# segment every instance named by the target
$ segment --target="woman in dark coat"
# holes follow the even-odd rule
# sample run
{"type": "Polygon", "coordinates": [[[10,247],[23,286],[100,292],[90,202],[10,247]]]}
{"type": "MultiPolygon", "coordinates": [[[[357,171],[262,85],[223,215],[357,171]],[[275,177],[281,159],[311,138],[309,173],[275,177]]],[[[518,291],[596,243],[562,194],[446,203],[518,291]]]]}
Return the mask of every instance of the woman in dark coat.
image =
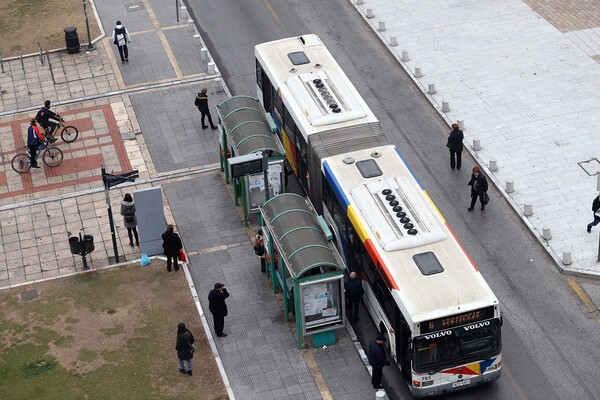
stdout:
{"type": "Polygon", "coordinates": [[[459,171],[461,168],[461,157],[463,149],[463,142],[464,136],[463,132],[459,129],[459,125],[455,123],[451,125],[453,129],[450,133],[448,137],[447,146],[450,152],[450,165],[453,170],[456,167],[459,171]]]}
{"type": "Polygon", "coordinates": [[[187,374],[192,375],[192,367],[193,349],[192,345],[195,340],[192,333],[187,329],[184,323],[179,323],[178,327],[176,345],[177,355],[179,362],[179,372],[186,373],[184,362],[185,360],[187,363],[187,374]]]}
{"type": "Polygon", "coordinates": [[[171,224],[169,224],[166,231],[162,234],[164,254],[166,255],[167,259],[167,268],[168,272],[171,272],[171,264],[173,263],[176,272],[179,268],[178,262],[179,250],[183,248],[181,240],[178,234],[174,233],[174,226],[171,224]]]}
{"type": "Polygon", "coordinates": [[[129,243],[131,247],[134,247],[133,236],[135,237],[135,244],[139,247],[139,237],[138,239],[136,212],[135,205],[132,197],[128,192],[124,197],[124,198],[121,204],[121,209],[120,213],[124,218],[124,225],[127,229],[130,242],[129,243]]]}
{"type": "Polygon", "coordinates": [[[484,199],[484,195],[488,189],[488,184],[486,179],[481,172],[478,166],[473,167],[473,172],[470,180],[468,184],[471,186],[471,204],[467,211],[472,211],[476,202],[478,197],[479,197],[481,204],[481,210],[485,209],[484,199]]]}

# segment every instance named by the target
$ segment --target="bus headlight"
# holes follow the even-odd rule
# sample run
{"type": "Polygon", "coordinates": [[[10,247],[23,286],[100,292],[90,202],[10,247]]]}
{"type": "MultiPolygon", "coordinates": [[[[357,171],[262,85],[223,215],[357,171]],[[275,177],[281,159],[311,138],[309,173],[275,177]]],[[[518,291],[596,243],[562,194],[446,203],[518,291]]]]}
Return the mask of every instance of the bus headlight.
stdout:
{"type": "Polygon", "coordinates": [[[430,381],[423,381],[422,383],[422,387],[427,387],[433,385],[433,380],[428,380],[430,381]]]}
{"type": "Polygon", "coordinates": [[[499,363],[488,367],[486,370],[486,372],[492,371],[496,370],[500,368],[500,364],[499,363]]]}

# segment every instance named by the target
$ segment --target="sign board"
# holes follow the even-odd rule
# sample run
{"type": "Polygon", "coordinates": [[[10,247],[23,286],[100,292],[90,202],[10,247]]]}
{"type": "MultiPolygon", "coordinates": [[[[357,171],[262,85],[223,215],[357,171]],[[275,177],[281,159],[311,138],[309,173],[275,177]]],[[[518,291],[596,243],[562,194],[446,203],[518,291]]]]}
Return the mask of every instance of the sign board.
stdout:
{"type": "Polygon", "coordinates": [[[252,174],[256,173],[263,172],[263,155],[259,153],[254,153],[241,156],[233,157],[228,159],[228,164],[229,172],[231,177],[236,178],[244,176],[248,174],[252,174]]]}

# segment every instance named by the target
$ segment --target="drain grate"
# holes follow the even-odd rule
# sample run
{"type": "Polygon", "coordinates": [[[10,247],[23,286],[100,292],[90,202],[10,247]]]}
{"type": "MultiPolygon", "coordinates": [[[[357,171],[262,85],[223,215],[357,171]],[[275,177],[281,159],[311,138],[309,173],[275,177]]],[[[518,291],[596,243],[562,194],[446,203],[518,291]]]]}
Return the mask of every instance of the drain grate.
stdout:
{"type": "Polygon", "coordinates": [[[597,158],[593,158],[587,161],[578,162],[579,166],[590,176],[599,175],[600,173],[600,162],[597,158]]]}
{"type": "Polygon", "coordinates": [[[30,301],[35,300],[39,298],[39,291],[38,293],[37,289],[30,289],[32,290],[28,290],[21,293],[20,296],[21,301],[30,301]]]}
{"type": "Polygon", "coordinates": [[[144,4],[141,2],[135,2],[137,3],[132,3],[126,4],[126,6],[127,12],[131,12],[140,11],[145,9],[144,4]]]}

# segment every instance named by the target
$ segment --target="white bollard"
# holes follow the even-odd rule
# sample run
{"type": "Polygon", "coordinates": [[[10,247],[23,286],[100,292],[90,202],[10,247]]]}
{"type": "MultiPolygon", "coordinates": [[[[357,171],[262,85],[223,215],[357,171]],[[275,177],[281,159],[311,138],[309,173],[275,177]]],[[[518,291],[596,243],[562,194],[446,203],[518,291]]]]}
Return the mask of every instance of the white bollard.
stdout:
{"type": "Polygon", "coordinates": [[[450,109],[449,102],[447,101],[442,101],[442,111],[447,113],[448,111],[449,113],[450,109]]]}
{"type": "Polygon", "coordinates": [[[494,172],[498,170],[497,161],[496,159],[490,159],[489,166],[490,171],[494,172]]]}
{"type": "Polygon", "coordinates": [[[514,192],[514,182],[512,181],[507,181],[506,184],[506,191],[507,193],[511,193],[514,192]]]}
{"type": "Polygon", "coordinates": [[[195,27],[193,19],[189,18],[191,19],[188,19],[188,29],[186,29],[190,32],[194,32],[195,31],[195,27]]]}
{"type": "Polygon", "coordinates": [[[525,216],[529,216],[533,215],[532,206],[532,204],[524,204],[524,214],[525,216]]]}
{"type": "Polygon", "coordinates": [[[391,36],[390,39],[390,46],[397,46],[397,40],[396,36],[391,36]]]}
{"type": "Polygon", "coordinates": [[[473,141],[473,145],[472,147],[474,151],[478,151],[481,150],[481,144],[479,139],[474,139],[473,141]]]}
{"type": "Polygon", "coordinates": [[[362,5],[363,4],[363,0],[356,0],[356,4],[358,5],[362,5]]]}
{"type": "Polygon", "coordinates": [[[389,400],[389,399],[385,391],[383,390],[378,390],[375,395],[376,395],[376,400],[389,400]]]}
{"type": "Polygon", "coordinates": [[[208,62],[207,66],[208,68],[208,73],[211,74],[215,74],[216,72],[216,67],[214,62],[208,62]]]}
{"type": "Polygon", "coordinates": [[[194,34],[193,38],[193,42],[195,46],[199,46],[203,43],[201,43],[201,39],[200,34],[196,33],[198,34],[194,34]]]}
{"type": "Polygon", "coordinates": [[[547,227],[546,226],[543,230],[542,235],[543,239],[547,240],[547,241],[552,239],[551,228],[547,227]]]}
{"type": "Polygon", "coordinates": [[[201,60],[208,60],[208,49],[206,48],[201,48],[201,60]]]}
{"type": "Polygon", "coordinates": [[[465,127],[464,120],[457,120],[457,123],[459,127],[459,129],[464,131],[465,129],[465,127]]]}
{"type": "Polygon", "coordinates": [[[572,262],[571,253],[571,249],[565,249],[567,250],[563,251],[562,262],[564,265],[570,265],[572,262]]]}
{"type": "Polygon", "coordinates": [[[381,33],[381,31],[385,31],[386,29],[385,25],[385,21],[379,21],[378,25],[378,29],[381,33]]]}
{"type": "Polygon", "coordinates": [[[372,8],[368,8],[367,11],[367,15],[366,13],[367,18],[372,18],[374,17],[374,13],[372,8]]]}
{"type": "Polygon", "coordinates": [[[185,6],[181,6],[180,9],[180,16],[183,20],[184,19],[188,18],[187,7],[185,6]]]}
{"type": "Polygon", "coordinates": [[[435,94],[436,92],[435,84],[431,83],[433,84],[428,84],[428,93],[431,95],[435,94]]]}
{"type": "Polygon", "coordinates": [[[224,90],[222,83],[222,79],[220,77],[216,77],[218,78],[215,78],[215,82],[217,87],[216,91],[217,93],[221,93],[225,91],[224,90]]]}
{"type": "Polygon", "coordinates": [[[410,60],[409,53],[407,50],[403,50],[402,53],[402,61],[407,62],[410,60]]]}
{"type": "Polygon", "coordinates": [[[423,76],[423,74],[421,68],[422,67],[415,67],[415,71],[414,76],[417,78],[419,78],[423,76]]]}

